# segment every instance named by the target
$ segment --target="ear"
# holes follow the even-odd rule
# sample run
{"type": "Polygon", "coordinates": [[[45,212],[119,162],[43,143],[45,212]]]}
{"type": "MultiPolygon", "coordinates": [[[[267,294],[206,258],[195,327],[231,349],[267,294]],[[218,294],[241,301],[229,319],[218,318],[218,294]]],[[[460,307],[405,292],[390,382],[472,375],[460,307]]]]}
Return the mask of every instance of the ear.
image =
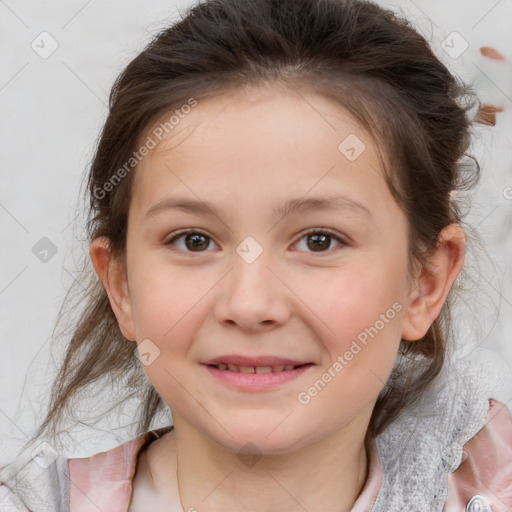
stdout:
{"type": "Polygon", "coordinates": [[[412,341],[420,339],[426,334],[431,324],[439,315],[445,302],[452,285],[463,266],[466,243],[466,239],[463,229],[457,224],[450,224],[443,229],[438,238],[438,244],[428,260],[427,268],[422,268],[417,284],[408,297],[408,306],[402,333],[402,339],[412,341]]]}
{"type": "Polygon", "coordinates": [[[119,327],[124,337],[132,342],[136,340],[130,296],[126,273],[126,268],[124,262],[119,261],[111,255],[109,240],[107,237],[98,237],[93,240],[90,245],[90,255],[94,268],[106,291],[113,311],[117,319],[119,327]]]}

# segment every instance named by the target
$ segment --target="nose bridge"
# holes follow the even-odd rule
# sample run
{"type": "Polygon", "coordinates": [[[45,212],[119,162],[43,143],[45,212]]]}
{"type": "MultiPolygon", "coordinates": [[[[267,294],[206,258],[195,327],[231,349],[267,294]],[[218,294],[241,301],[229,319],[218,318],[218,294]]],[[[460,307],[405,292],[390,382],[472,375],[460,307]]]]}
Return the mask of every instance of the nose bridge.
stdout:
{"type": "Polygon", "coordinates": [[[276,265],[273,259],[272,251],[265,249],[255,238],[248,236],[235,248],[230,263],[230,271],[225,282],[226,285],[221,294],[217,299],[216,314],[219,321],[235,323],[242,327],[255,330],[258,326],[284,322],[290,313],[286,288],[280,281],[276,275],[276,265]]]}
{"type": "Polygon", "coordinates": [[[247,236],[235,249],[231,263],[234,267],[232,271],[232,291],[235,292],[258,294],[260,299],[266,295],[270,296],[274,290],[274,285],[275,275],[268,269],[273,266],[272,257],[272,251],[258,242],[253,236],[247,236]]]}

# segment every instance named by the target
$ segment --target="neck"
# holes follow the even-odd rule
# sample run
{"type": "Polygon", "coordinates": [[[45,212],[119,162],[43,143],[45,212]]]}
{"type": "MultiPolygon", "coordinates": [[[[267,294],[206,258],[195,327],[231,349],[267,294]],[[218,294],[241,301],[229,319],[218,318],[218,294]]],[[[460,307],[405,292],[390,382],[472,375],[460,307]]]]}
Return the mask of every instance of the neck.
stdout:
{"type": "MultiPolygon", "coordinates": [[[[319,512],[329,511],[336,512],[350,511],[366,482],[368,470],[368,459],[364,439],[364,432],[356,422],[316,442],[289,453],[277,455],[255,455],[250,459],[228,450],[197,430],[179,415],[173,414],[175,428],[177,461],[175,468],[183,510],[199,510],[203,512],[234,512],[239,510],[269,512],[277,510],[319,512]]],[[[156,486],[164,490],[173,474],[160,466],[156,486]]]]}

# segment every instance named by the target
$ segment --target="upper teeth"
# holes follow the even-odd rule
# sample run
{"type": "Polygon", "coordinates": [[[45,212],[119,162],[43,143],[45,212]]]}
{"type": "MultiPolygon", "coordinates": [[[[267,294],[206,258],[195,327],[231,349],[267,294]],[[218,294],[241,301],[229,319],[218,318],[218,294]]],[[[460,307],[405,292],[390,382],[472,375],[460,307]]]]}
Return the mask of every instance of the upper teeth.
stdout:
{"type": "Polygon", "coordinates": [[[260,366],[256,367],[252,366],[240,366],[232,364],[227,364],[222,363],[215,365],[218,369],[223,370],[227,370],[235,372],[246,373],[263,373],[280,372],[284,370],[292,370],[296,367],[293,365],[265,366],[260,366]]]}

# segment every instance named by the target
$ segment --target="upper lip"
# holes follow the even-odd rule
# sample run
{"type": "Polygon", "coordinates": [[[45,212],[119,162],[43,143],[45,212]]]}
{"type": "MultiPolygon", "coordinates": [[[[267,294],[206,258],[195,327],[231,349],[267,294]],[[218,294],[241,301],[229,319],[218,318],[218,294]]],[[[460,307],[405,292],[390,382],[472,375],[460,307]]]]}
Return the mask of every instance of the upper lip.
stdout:
{"type": "Polygon", "coordinates": [[[232,364],[237,366],[258,367],[269,366],[292,365],[297,366],[312,363],[309,361],[303,361],[279,357],[270,355],[256,356],[247,356],[232,354],[219,356],[208,360],[202,364],[211,365],[217,365],[222,363],[227,364],[232,364]]]}

